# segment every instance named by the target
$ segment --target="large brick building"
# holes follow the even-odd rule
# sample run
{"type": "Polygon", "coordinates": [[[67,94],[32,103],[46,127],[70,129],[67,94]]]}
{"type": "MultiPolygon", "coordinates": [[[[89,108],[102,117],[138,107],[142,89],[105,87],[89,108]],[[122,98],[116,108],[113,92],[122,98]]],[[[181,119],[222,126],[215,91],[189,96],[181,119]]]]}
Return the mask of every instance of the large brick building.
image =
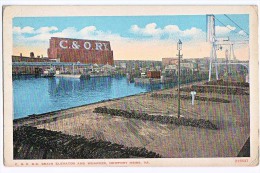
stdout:
{"type": "Polygon", "coordinates": [[[51,37],[50,42],[50,46],[48,50],[48,58],[52,59],[56,59],[60,61],[61,62],[77,62],[89,64],[108,64],[112,65],[114,64],[113,55],[113,51],[111,50],[110,41],[90,40],[77,39],[65,38],[51,37]]]}

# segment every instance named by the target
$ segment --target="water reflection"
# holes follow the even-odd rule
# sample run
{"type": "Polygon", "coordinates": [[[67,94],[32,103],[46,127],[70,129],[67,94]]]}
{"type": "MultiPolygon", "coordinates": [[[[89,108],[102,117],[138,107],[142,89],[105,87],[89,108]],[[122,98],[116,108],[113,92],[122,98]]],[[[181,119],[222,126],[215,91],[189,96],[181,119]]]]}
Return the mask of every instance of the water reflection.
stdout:
{"type": "Polygon", "coordinates": [[[68,78],[36,78],[32,76],[22,76],[13,78],[14,118],[20,118],[28,115],[35,114],[39,114],[57,110],[69,108],[86,104],[94,103],[99,101],[127,96],[149,91],[154,89],[158,89],[158,87],[151,87],[135,86],[134,83],[129,83],[125,77],[119,77],[115,78],[109,77],[102,77],[92,78],[89,80],[84,80],[68,78]]]}
{"type": "Polygon", "coordinates": [[[93,103],[104,100],[123,97],[151,91],[156,90],[171,88],[176,86],[176,83],[164,84],[165,85],[159,84],[139,84],[129,83],[126,78],[121,76],[113,77],[100,77],[92,78],[89,80],[84,80],[69,78],[37,78],[33,76],[13,76],[13,89],[14,119],[24,117],[28,115],[35,114],[39,114],[73,107],[93,103]]]}
{"type": "Polygon", "coordinates": [[[171,88],[176,86],[176,83],[164,84],[165,85],[159,84],[139,84],[129,83],[125,77],[100,77],[92,78],[89,80],[84,80],[69,78],[36,78],[33,76],[21,76],[19,77],[13,77],[14,118],[20,118],[28,115],[35,114],[39,114],[73,107],[93,103],[104,100],[123,97],[151,91],[156,90],[171,88]]]}
{"type": "Polygon", "coordinates": [[[112,84],[112,78],[110,77],[101,77],[97,78],[92,78],[89,80],[72,79],[68,78],[48,78],[48,91],[50,94],[50,95],[55,97],[57,96],[77,94],[85,94],[89,92],[94,92],[99,91],[106,92],[110,92],[112,84]]]}

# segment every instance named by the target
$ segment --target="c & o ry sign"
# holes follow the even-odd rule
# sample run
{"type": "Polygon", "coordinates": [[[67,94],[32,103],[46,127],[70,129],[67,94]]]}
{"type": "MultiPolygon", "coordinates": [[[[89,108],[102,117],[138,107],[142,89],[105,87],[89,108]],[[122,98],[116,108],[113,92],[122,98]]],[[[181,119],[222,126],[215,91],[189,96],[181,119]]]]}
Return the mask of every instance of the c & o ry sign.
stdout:
{"type": "Polygon", "coordinates": [[[69,40],[61,40],[59,44],[59,46],[63,49],[81,49],[83,48],[87,50],[109,50],[109,46],[108,48],[109,43],[107,43],[95,42],[94,44],[90,44],[92,43],[88,41],[85,41],[82,45],[77,42],[79,41],[72,41],[71,44],[67,41],[69,40]]]}

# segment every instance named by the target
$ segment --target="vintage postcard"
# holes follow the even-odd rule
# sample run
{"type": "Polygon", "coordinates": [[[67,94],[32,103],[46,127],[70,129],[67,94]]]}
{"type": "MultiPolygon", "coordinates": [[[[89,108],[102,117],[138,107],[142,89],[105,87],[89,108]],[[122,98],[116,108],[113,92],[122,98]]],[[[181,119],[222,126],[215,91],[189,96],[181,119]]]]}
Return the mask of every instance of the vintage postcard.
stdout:
{"type": "Polygon", "coordinates": [[[131,166],[149,167],[153,166],[255,166],[259,164],[259,133],[258,46],[258,6],[4,6],[3,11],[3,62],[4,106],[4,162],[6,166],[30,167],[51,166],[131,166]]]}

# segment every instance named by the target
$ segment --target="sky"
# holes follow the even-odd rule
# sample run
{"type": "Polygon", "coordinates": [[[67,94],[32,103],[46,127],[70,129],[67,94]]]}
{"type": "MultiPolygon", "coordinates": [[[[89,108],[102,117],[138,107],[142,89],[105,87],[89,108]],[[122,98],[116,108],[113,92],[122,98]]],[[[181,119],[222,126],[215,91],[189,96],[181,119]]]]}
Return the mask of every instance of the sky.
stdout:
{"type": "MultiPolygon", "coordinates": [[[[114,54],[114,60],[160,60],[166,57],[176,57],[177,52],[176,45],[179,38],[183,44],[182,54],[184,58],[201,58],[210,56],[210,43],[206,41],[206,15],[164,15],[162,16],[93,16],[71,17],[18,17],[13,19],[13,55],[18,55],[21,53],[25,56],[29,56],[31,51],[36,55],[47,57],[47,50],[49,46],[49,39],[52,37],[58,37],[109,41],[114,54]]],[[[221,38],[229,37],[233,41],[249,40],[249,16],[245,14],[235,15],[230,14],[228,15],[215,15],[216,37],[221,38]]],[[[248,60],[248,44],[234,44],[234,50],[236,58],[242,60],[248,60]]],[[[230,50],[230,46],[223,46],[222,51],[217,51],[218,58],[224,58],[226,49],[230,50]]]]}

